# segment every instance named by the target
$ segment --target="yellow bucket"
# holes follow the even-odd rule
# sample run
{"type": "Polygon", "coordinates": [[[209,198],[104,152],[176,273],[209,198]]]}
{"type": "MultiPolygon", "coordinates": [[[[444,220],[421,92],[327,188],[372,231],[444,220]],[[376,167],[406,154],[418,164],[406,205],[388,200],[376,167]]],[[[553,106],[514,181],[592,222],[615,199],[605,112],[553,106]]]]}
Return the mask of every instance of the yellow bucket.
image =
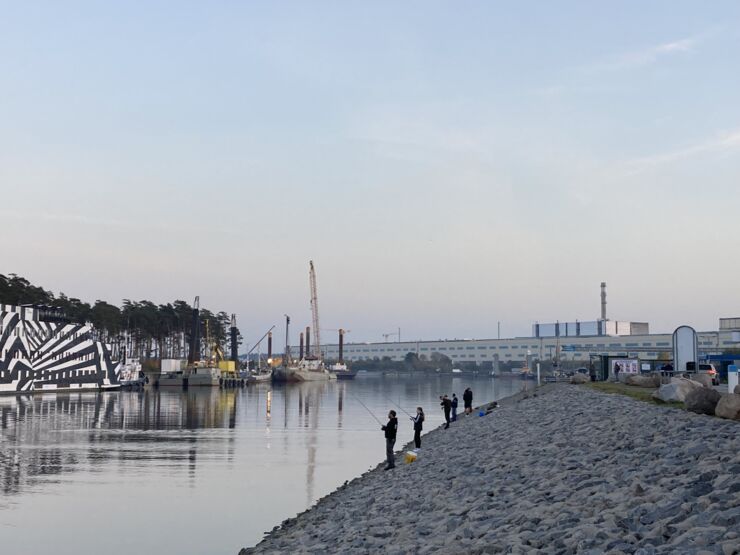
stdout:
{"type": "Polygon", "coordinates": [[[415,452],[409,451],[405,453],[404,462],[407,464],[413,463],[417,459],[417,455],[415,452]]]}

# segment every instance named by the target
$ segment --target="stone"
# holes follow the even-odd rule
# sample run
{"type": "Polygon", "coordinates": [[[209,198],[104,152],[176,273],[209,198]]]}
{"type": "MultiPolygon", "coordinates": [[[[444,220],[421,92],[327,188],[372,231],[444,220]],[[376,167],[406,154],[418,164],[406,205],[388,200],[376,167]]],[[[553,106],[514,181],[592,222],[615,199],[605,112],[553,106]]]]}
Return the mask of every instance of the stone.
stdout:
{"type": "Polygon", "coordinates": [[[697,388],[690,391],[686,396],[684,403],[687,410],[698,414],[714,415],[716,407],[721,397],[720,393],[714,389],[702,388],[697,388]]]}
{"type": "Polygon", "coordinates": [[[590,380],[589,376],[579,373],[575,373],[570,379],[570,383],[573,384],[584,384],[590,382],[590,380]]]}
{"type": "Polygon", "coordinates": [[[733,392],[735,394],[740,394],[740,384],[739,384],[735,386],[733,392]]]}
{"type": "Polygon", "coordinates": [[[709,374],[703,373],[698,373],[693,375],[692,376],[692,380],[697,382],[701,384],[706,388],[713,388],[712,378],[709,374]]]}
{"type": "Polygon", "coordinates": [[[665,402],[684,402],[687,394],[693,389],[702,388],[702,385],[694,381],[683,378],[672,378],[670,383],[662,385],[652,396],[656,399],[665,402]]]}
{"type": "Polygon", "coordinates": [[[631,385],[639,387],[654,388],[660,387],[661,383],[661,376],[658,374],[654,374],[639,374],[629,375],[626,381],[627,385],[631,385]]]}
{"type": "Polygon", "coordinates": [[[725,419],[736,420],[740,420],[740,395],[736,394],[723,394],[721,397],[715,408],[715,415],[725,419]]]}

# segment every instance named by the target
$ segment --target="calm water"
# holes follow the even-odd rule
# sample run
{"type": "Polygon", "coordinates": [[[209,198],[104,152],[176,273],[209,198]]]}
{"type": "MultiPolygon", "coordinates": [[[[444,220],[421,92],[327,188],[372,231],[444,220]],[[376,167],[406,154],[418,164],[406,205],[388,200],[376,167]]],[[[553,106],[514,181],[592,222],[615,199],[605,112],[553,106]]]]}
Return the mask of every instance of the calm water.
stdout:
{"type": "Polygon", "coordinates": [[[363,402],[382,422],[391,407],[399,413],[399,446],[413,439],[412,425],[398,406],[413,414],[415,406],[423,406],[427,415],[425,429],[431,430],[443,421],[437,395],[454,391],[460,398],[466,386],[474,390],[476,404],[507,396],[523,387],[519,380],[495,380],[481,376],[381,376],[361,374],[355,381],[277,386],[262,384],[239,390],[202,389],[198,390],[55,394],[26,397],[0,397],[0,543],[3,553],[105,553],[109,555],[153,552],[187,554],[221,553],[234,554],[242,547],[258,543],[264,532],[313,504],[316,500],[384,459],[384,439],[377,423],[359,401],[363,402]]]}

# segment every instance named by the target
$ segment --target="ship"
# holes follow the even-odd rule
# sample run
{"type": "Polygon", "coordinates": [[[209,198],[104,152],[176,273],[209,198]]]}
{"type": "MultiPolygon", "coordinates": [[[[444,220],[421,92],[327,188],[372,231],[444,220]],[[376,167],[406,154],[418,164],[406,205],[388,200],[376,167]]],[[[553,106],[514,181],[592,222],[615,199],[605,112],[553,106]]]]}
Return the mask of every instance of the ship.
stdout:
{"type": "Polygon", "coordinates": [[[22,306],[0,304],[0,394],[16,394],[53,391],[104,390],[120,388],[121,361],[114,358],[111,346],[95,338],[95,331],[91,325],[71,322],[60,309],[55,307],[26,305],[22,306]]]}
{"type": "MultiPolygon", "coordinates": [[[[321,356],[318,301],[315,267],[311,260],[309,273],[311,294],[311,303],[314,339],[313,352],[310,347],[307,343],[305,357],[302,352],[300,359],[297,363],[293,362],[290,354],[289,337],[289,331],[290,317],[286,315],[286,337],[285,352],[283,359],[282,366],[274,368],[272,375],[273,382],[291,382],[324,381],[337,379],[336,375],[330,372],[324,364],[321,356]]],[[[310,328],[307,327],[306,339],[310,344],[310,328]]]]}
{"type": "Polygon", "coordinates": [[[304,357],[296,364],[274,368],[272,374],[273,381],[278,382],[296,382],[319,381],[325,381],[337,379],[337,376],[331,372],[324,364],[322,360],[312,357],[304,357]]]}

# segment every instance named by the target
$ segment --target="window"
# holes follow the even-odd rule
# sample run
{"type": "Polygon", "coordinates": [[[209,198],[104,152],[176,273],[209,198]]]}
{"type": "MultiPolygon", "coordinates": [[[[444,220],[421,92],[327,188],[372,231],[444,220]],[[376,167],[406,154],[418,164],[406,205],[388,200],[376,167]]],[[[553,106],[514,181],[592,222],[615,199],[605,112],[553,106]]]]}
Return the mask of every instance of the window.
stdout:
{"type": "Polygon", "coordinates": [[[670,346],[671,343],[669,342],[658,342],[657,341],[656,346],[670,346]]]}

